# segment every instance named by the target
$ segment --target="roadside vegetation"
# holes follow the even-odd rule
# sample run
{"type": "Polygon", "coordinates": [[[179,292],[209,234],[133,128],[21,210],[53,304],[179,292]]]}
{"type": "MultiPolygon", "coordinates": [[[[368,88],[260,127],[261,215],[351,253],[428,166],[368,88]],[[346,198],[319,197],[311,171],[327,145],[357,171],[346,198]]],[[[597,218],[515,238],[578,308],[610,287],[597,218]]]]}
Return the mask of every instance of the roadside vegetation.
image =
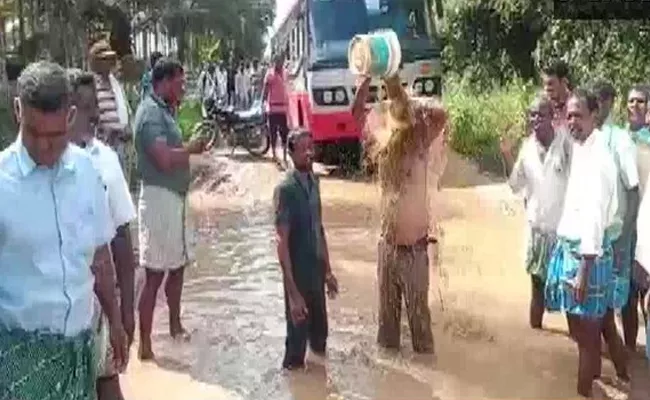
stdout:
{"type": "Polygon", "coordinates": [[[202,117],[201,112],[201,106],[199,100],[191,99],[183,102],[179,109],[177,118],[184,140],[189,140],[191,137],[193,128],[197,123],[201,121],[202,117]]]}
{"type": "Polygon", "coordinates": [[[610,80],[618,90],[619,96],[614,110],[617,121],[623,122],[627,91],[633,84],[650,84],[650,22],[638,20],[614,20],[582,21],[554,19],[552,3],[529,0],[451,0],[443,3],[435,1],[436,27],[443,45],[444,87],[443,100],[449,111],[452,124],[452,136],[450,143],[453,150],[479,162],[479,166],[498,172],[502,169],[498,147],[499,137],[503,135],[520,138],[525,134],[525,111],[536,90],[541,88],[539,72],[542,66],[555,59],[563,59],[569,64],[573,86],[583,86],[600,79],[610,80]]]}
{"type": "MultiPolygon", "coordinates": [[[[443,100],[449,111],[452,124],[451,148],[457,152],[478,161],[488,169],[501,168],[497,142],[502,134],[520,138],[524,135],[525,109],[540,84],[539,71],[541,66],[556,58],[564,59],[571,67],[572,83],[577,86],[599,79],[608,79],[619,89],[619,102],[616,109],[619,121],[623,118],[625,93],[632,84],[650,82],[650,22],[639,20],[614,20],[580,21],[555,19],[552,3],[526,0],[429,0],[434,16],[433,23],[443,51],[444,91],[443,100]]],[[[68,66],[79,65],[84,56],[84,40],[108,35],[121,57],[133,58],[131,33],[149,31],[164,27],[178,42],[178,56],[195,72],[203,62],[227,60],[231,57],[258,55],[263,46],[262,35],[273,18],[274,0],[249,0],[240,2],[197,0],[196,7],[185,9],[181,0],[145,0],[133,8],[125,7],[127,0],[117,0],[114,6],[86,10],[88,18],[74,19],[74,24],[53,16],[71,14],[71,9],[62,10],[29,8],[33,2],[14,2],[0,10],[0,22],[11,45],[1,46],[6,40],[0,40],[0,54],[26,63],[46,54],[68,66]],[[75,35],[41,35],[49,25],[57,31],[68,29],[75,35]],[[81,37],[73,46],[61,46],[56,37],[81,37]],[[137,21],[131,28],[122,21],[137,21]],[[92,32],[87,39],[80,32],[92,32]]],[[[192,128],[201,118],[199,102],[189,99],[179,109],[179,122],[185,138],[190,137],[192,128]]],[[[0,93],[0,147],[13,138],[15,133],[10,116],[10,100],[3,89],[0,93]]],[[[81,4],[103,4],[108,2],[73,0],[81,4]]],[[[133,84],[139,82],[140,73],[134,73],[133,84]]]]}

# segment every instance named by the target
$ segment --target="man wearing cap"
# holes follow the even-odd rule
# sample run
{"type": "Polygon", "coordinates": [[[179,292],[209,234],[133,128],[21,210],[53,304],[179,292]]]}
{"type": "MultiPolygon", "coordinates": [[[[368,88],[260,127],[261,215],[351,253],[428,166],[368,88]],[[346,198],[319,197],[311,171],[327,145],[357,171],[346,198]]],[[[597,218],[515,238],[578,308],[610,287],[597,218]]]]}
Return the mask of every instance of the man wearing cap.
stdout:
{"type": "Polygon", "coordinates": [[[131,166],[133,158],[132,135],[129,123],[130,111],[125,93],[121,85],[112,72],[116,64],[117,55],[106,41],[102,40],[92,46],[90,52],[90,67],[95,75],[99,112],[98,131],[98,138],[116,151],[119,157],[126,179],[130,181],[131,173],[131,166]]]}

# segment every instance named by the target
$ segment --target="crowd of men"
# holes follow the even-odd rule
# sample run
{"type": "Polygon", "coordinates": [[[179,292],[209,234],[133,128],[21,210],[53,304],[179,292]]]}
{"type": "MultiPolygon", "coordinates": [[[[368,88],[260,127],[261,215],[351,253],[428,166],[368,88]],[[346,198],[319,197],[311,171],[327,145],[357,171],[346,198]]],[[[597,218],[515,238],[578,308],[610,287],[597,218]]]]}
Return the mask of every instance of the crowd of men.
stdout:
{"type": "MultiPolygon", "coordinates": [[[[139,296],[139,359],[154,359],[151,335],[156,295],[164,280],[171,336],[183,340],[190,338],[179,319],[184,272],[193,260],[193,231],[188,219],[189,156],[209,150],[205,137],[184,143],[175,116],[186,90],[183,65],[155,53],[143,81],[141,101],[133,118],[119,83],[112,74],[117,56],[103,40],[90,48],[90,71],[68,70],[45,60],[28,65],[18,78],[15,108],[19,129],[16,140],[0,153],[0,264],[4,269],[0,287],[0,393],[6,398],[123,399],[118,376],[126,370],[135,329],[134,306],[139,296]],[[131,159],[136,159],[140,189],[136,204],[132,201],[127,181],[131,159]],[[135,294],[134,271],[138,264],[147,271],[141,295],[135,294]],[[129,226],[137,217],[139,246],[137,262],[129,226]]],[[[524,195],[529,227],[527,270],[531,277],[530,325],[541,329],[544,311],[565,312],[570,333],[579,350],[578,394],[591,397],[593,381],[601,375],[601,340],[606,341],[620,381],[628,381],[627,361],[631,352],[636,352],[639,302],[647,319],[650,279],[650,196],[643,196],[649,171],[638,154],[640,146],[650,146],[648,89],[637,85],[627,93],[627,125],[615,126],[611,115],[617,92],[610,83],[598,82],[587,90],[571,88],[567,64],[557,61],[543,70],[544,87],[527,112],[529,133],[515,158],[512,142],[504,139],[501,145],[512,189],[524,195]],[[616,328],[615,311],[622,310],[624,342],[616,328]]],[[[427,177],[434,162],[436,174],[442,174],[448,115],[437,100],[410,97],[397,77],[385,78],[390,114],[395,126],[368,127],[367,99],[371,77],[360,77],[352,110],[355,119],[381,147],[381,157],[398,156],[398,169],[381,177],[382,234],[378,246],[379,312],[378,343],[385,348],[399,348],[401,299],[405,299],[414,350],[422,354],[434,351],[429,307],[429,247],[438,243],[431,222],[429,200],[438,190],[427,177]],[[389,135],[403,135],[412,139],[401,143],[389,135]]],[[[338,283],[332,272],[322,218],[319,181],[312,171],[313,143],[307,130],[286,134],[287,98],[283,57],[276,57],[261,86],[268,116],[284,115],[284,126],[276,129],[293,160],[293,167],[276,187],[274,201],[277,250],[284,278],[287,334],[284,368],[293,369],[303,367],[308,343],[315,354],[325,355],[327,336],[326,295],[338,293],[338,283]]],[[[236,84],[230,85],[227,71],[207,68],[203,76],[215,95],[237,102],[236,84]]]]}
{"type": "Polygon", "coordinates": [[[216,64],[212,63],[206,64],[201,71],[198,80],[199,90],[202,101],[209,98],[216,100],[219,103],[233,106],[240,109],[244,109],[248,108],[260,93],[260,83],[263,77],[262,70],[259,61],[255,59],[250,62],[242,62],[238,65],[234,63],[229,64],[223,63],[216,64]]]}
{"type": "MultiPolygon", "coordinates": [[[[501,146],[509,176],[508,183],[515,192],[523,194],[528,222],[526,270],[531,276],[530,326],[541,330],[545,310],[565,313],[571,338],[578,344],[577,393],[592,398],[594,382],[602,376],[601,343],[605,341],[620,384],[629,384],[628,358],[637,351],[640,305],[648,334],[647,315],[650,304],[650,198],[647,184],[650,149],[650,133],[649,92],[647,86],[633,86],[626,95],[627,122],[623,127],[615,125],[612,114],[617,95],[612,83],[595,81],[588,89],[574,89],[570,83],[568,65],[558,60],[542,70],[544,86],[528,110],[527,134],[516,158],[513,152],[513,142],[504,137],[501,146]],[[621,311],[624,339],[620,337],[615,318],[621,311]]],[[[381,233],[378,264],[379,312],[377,343],[384,348],[400,348],[400,316],[404,297],[414,351],[425,354],[434,352],[428,299],[429,281],[429,246],[438,244],[430,216],[429,197],[436,196],[437,188],[427,177],[428,172],[441,174],[444,169],[444,148],[447,124],[447,113],[436,100],[410,97],[397,76],[384,78],[389,103],[369,110],[366,103],[371,77],[361,76],[351,112],[377,149],[381,190],[381,233]],[[384,123],[369,123],[373,118],[384,123]]],[[[303,368],[308,343],[314,355],[325,355],[328,330],[325,294],[335,295],[339,284],[333,275],[322,221],[319,180],[312,172],[313,144],[309,131],[290,132],[287,146],[295,165],[276,187],[274,198],[277,251],[284,278],[287,331],[284,368],[303,368]]]]}
{"type": "Polygon", "coordinates": [[[16,84],[15,115],[19,130],[15,141],[0,153],[0,261],[4,277],[0,282],[0,397],[11,399],[35,399],[104,400],[123,399],[118,376],[126,370],[135,329],[135,309],[139,309],[140,339],[138,353],[141,360],[153,360],[151,329],[157,292],[167,274],[165,290],[169,312],[170,336],[185,340],[189,337],[179,318],[184,270],[193,261],[192,232],[188,223],[186,201],[190,183],[189,156],[207,150],[207,141],[202,137],[184,144],[175,116],[185,91],[185,76],[182,64],[154,53],[151,66],[143,79],[142,97],[136,113],[132,114],[120,83],[113,74],[118,57],[106,41],[99,41],[89,49],[89,71],[74,69],[66,70],[56,63],[41,61],[30,64],[21,72],[16,84]],[[140,190],[134,205],[127,181],[131,167],[136,161],[140,190]],[[146,275],[140,295],[136,295],[134,273],[139,263],[146,275]],[[138,218],[138,251],[134,250],[130,225],[138,218]]]}
{"type": "Polygon", "coordinates": [[[567,63],[556,61],[543,70],[544,90],[535,98],[528,111],[528,133],[515,159],[513,152],[513,143],[506,138],[502,140],[501,148],[509,175],[509,183],[513,191],[524,195],[528,224],[528,245],[525,267],[531,278],[530,326],[541,330],[544,311],[566,313],[569,330],[579,349],[578,394],[591,397],[593,382],[601,375],[601,339],[605,340],[620,382],[629,382],[628,357],[637,351],[638,311],[640,304],[647,324],[649,274],[648,245],[650,241],[650,196],[643,196],[647,193],[648,161],[642,149],[650,144],[648,99],[650,95],[646,86],[633,86],[626,95],[626,123],[622,126],[615,125],[612,113],[617,95],[613,85],[607,82],[595,82],[584,89],[572,89],[567,63]],[[619,335],[615,315],[621,311],[624,341],[619,335]]]}

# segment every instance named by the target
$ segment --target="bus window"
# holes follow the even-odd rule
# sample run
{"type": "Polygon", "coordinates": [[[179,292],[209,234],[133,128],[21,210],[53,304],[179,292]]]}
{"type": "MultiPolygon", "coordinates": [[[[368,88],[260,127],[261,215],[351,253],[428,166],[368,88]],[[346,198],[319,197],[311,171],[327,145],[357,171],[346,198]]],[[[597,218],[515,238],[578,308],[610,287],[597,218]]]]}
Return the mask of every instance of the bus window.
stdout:
{"type": "Polygon", "coordinates": [[[368,32],[368,21],[366,4],[365,0],[312,0],[312,4],[311,15],[314,39],[320,45],[327,42],[340,41],[348,41],[357,34],[368,32]]]}
{"type": "Polygon", "coordinates": [[[391,29],[395,31],[399,37],[426,36],[427,34],[425,2],[421,0],[365,0],[368,7],[369,26],[370,30],[386,29],[391,29]],[[373,10],[369,4],[379,4],[373,10]]]}

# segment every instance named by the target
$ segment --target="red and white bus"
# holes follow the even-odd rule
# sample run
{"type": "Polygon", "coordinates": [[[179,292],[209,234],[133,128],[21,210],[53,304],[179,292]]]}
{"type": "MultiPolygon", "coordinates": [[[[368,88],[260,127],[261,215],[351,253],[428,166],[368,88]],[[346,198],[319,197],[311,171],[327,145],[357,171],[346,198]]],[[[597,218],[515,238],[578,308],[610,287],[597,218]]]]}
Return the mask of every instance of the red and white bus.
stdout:
{"type": "MultiPolygon", "coordinates": [[[[347,51],[350,40],[357,34],[383,29],[393,29],[399,37],[402,50],[402,62],[400,74],[404,86],[420,96],[441,95],[441,52],[431,33],[428,0],[297,0],[291,10],[281,23],[271,39],[272,52],[284,52],[288,55],[289,95],[290,99],[288,122],[290,128],[306,128],[312,132],[316,146],[316,160],[328,164],[359,163],[361,133],[350,112],[355,91],[355,78],[348,69],[347,51]]],[[[384,96],[380,81],[372,83],[369,103],[380,101],[384,96]]]]}

